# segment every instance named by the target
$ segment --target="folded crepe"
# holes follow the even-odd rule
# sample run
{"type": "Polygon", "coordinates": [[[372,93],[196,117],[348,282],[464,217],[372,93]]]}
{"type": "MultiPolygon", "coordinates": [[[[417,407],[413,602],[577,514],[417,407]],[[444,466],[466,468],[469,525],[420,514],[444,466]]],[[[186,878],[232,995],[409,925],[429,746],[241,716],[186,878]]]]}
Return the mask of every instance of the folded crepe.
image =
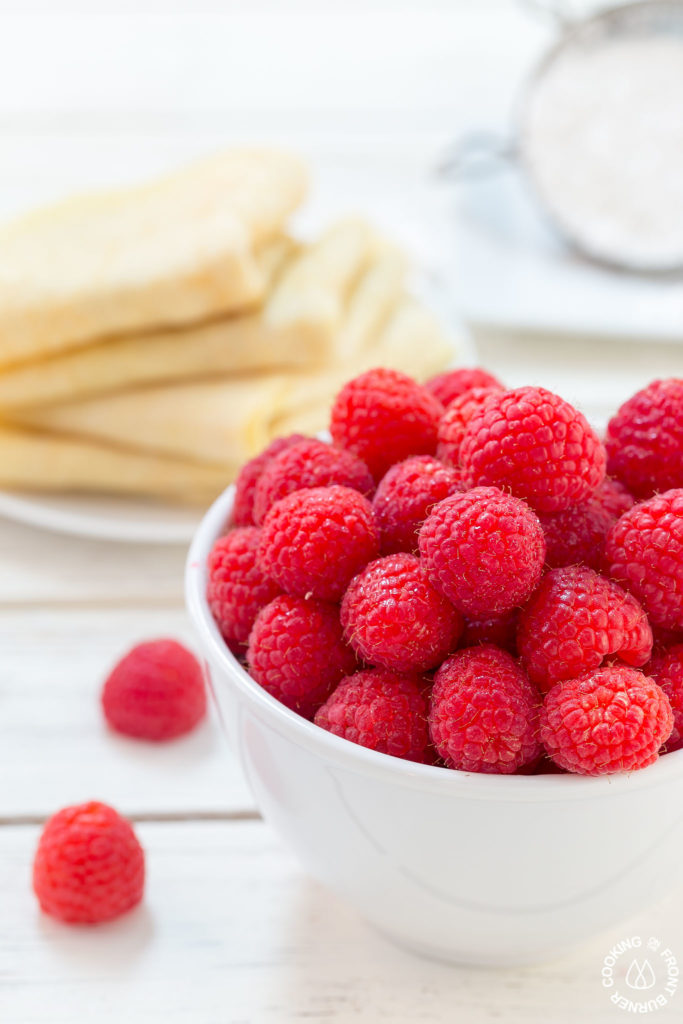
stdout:
{"type": "Polygon", "coordinates": [[[193,322],[256,305],[263,296],[266,281],[254,253],[265,242],[281,232],[289,215],[301,201],[306,189],[306,172],[300,160],[277,151],[236,149],[219,154],[152,184],[102,194],[79,197],[25,217],[0,230],[0,367],[29,361],[107,336],[193,322]]]}
{"type": "MultiPolygon", "coordinates": [[[[75,400],[147,384],[298,367],[315,367],[330,361],[345,314],[350,289],[373,257],[381,262],[378,246],[368,226],[362,221],[349,220],[334,225],[315,243],[304,248],[285,236],[266,245],[259,258],[269,292],[265,306],[257,313],[211,321],[184,329],[125,336],[0,371],[0,410],[75,400]]],[[[383,260],[391,266],[393,293],[402,283],[404,260],[395,250],[383,260]]],[[[350,327],[349,346],[355,344],[350,335],[368,327],[361,323],[350,327]]]]}

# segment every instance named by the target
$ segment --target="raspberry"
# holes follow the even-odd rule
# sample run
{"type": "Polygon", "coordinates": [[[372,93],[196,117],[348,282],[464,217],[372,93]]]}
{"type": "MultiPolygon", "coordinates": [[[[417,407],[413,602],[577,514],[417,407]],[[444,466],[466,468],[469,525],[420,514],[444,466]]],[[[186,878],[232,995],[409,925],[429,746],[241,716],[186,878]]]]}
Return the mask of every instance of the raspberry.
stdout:
{"type": "Polygon", "coordinates": [[[259,610],[280,593],[280,589],[275,582],[265,576],[257,564],[257,553],[261,531],[253,526],[233,530],[216,541],[208,559],[207,599],[213,617],[227,643],[237,648],[245,644],[259,610]]]}
{"type": "Polygon", "coordinates": [[[498,615],[476,618],[469,618],[465,619],[464,629],[460,639],[460,648],[466,648],[483,644],[496,646],[514,655],[517,653],[516,640],[519,612],[516,607],[508,611],[498,615]]]}
{"type": "Polygon", "coordinates": [[[373,501],[373,507],[380,534],[382,554],[391,554],[401,551],[416,552],[418,547],[418,531],[433,506],[451,494],[461,489],[461,475],[459,471],[445,466],[432,456],[417,456],[392,466],[379,483],[373,501]]]}
{"type": "Polygon", "coordinates": [[[432,586],[419,560],[410,554],[400,553],[381,558],[369,564],[351,583],[342,601],[341,620],[346,636],[362,660],[399,672],[420,672],[436,666],[454,647],[462,628],[462,618],[453,606],[432,586]]]}
{"type": "Polygon", "coordinates": [[[451,402],[439,423],[437,439],[437,457],[442,460],[448,465],[455,466],[460,466],[460,448],[468,425],[474,415],[482,410],[490,396],[500,394],[500,389],[496,387],[474,388],[461,394],[451,402]]]}
{"type": "Polygon", "coordinates": [[[117,731],[133,737],[156,741],[169,740],[191,731],[206,714],[206,695],[201,667],[194,656],[185,648],[174,640],[163,639],[138,644],[115,665],[105,682],[102,694],[103,710],[109,725],[117,731]]]}
{"type": "Polygon", "coordinates": [[[608,535],[605,555],[612,576],[627,587],[643,605],[653,626],[675,631],[683,629],[683,489],[673,489],[635,506],[618,520],[608,535]]]}
{"type": "Polygon", "coordinates": [[[118,917],[139,903],[143,894],[145,870],[143,851],[130,824],[112,808],[100,802],[90,802],[62,809],[47,821],[40,838],[33,865],[33,889],[44,912],[62,921],[71,923],[94,924],[118,917]]]}
{"type": "Polygon", "coordinates": [[[495,488],[479,487],[467,492],[451,496],[434,507],[419,533],[419,548],[426,570],[431,580],[465,615],[473,617],[493,615],[508,611],[526,599],[535,587],[541,575],[545,554],[545,543],[542,529],[537,517],[524,502],[495,488]]]}
{"type": "Polygon", "coordinates": [[[443,412],[443,406],[434,396],[405,374],[390,369],[373,369],[359,376],[347,383],[336,396],[332,409],[330,430],[335,443],[355,454],[366,463],[375,480],[379,480],[391,465],[414,455],[426,454],[433,455],[436,448],[438,422],[443,412]]]}
{"type": "Polygon", "coordinates": [[[683,643],[679,643],[667,648],[657,650],[643,669],[644,674],[653,679],[662,689],[668,698],[672,708],[674,723],[673,729],[667,743],[667,750],[672,751],[683,747],[683,643]]]}
{"type": "Polygon", "coordinates": [[[315,724],[337,736],[371,749],[397,757],[422,763],[431,763],[427,725],[427,704],[418,681],[412,676],[398,674],[381,669],[362,670],[344,679],[315,716],[315,724]]]}
{"type": "Polygon", "coordinates": [[[445,661],[435,675],[429,717],[430,732],[434,745],[449,768],[472,772],[510,774],[539,757],[541,750],[538,735],[538,716],[541,699],[517,663],[508,653],[490,645],[460,651],[445,661]]]}
{"type": "Polygon", "coordinates": [[[623,665],[612,665],[557,684],[548,694],[541,712],[541,738],[547,752],[555,763],[571,772],[593,776],[645,768],[657,759],[659,750],[670,734],[673,726],[673,715],[669,701],[659,686],[641,672],[623,665]]]}
{"type": "Polygon", "coordinates": [[[276,439],[259,454],[244,464],[241,469],[235,482],[235,490],[232,520],[234,526],[249,526],[254,524],[254,502],[256,486],[263,471],[273,457],[290,446],[305,439],[304,435],[298,434],[293,434],[288,436],[276,439]]]}
{"type": "Polygon", "coordinates": [[[288,593],[299,596],[311,595],[320,599],[335,601],[341,598],[350,580],[379,552],[379,539],[371,504],[357,491],[342,486],[333,486],[326,488],[314,488],[295,492],[277,502],[269,511],[264,522],[258,552],[258,562],[264,572],[271,577],[288,593]]]}
{"type": "Polygon", "coordinates": [[[582,504],[551,514],[539,513],[539,519],[544,531],[546,543],[546,565],[552,568],[583,564],[597,570],[602,567],[607,534],[615,521],[615,517],[606,510],[598,500],[593,498],[582,504]]]}
{"type": "Polygon", "coordinates": [[[307,718],[311,718],[342,678],[355,670],[357,666],[353,652],[343,639],[338,608],[320,601],[283,595],[276,598],[259,613],[250,636],[247,659],[250,675],[269,693],[288,707],[307,718]]]}
{"type": "Polygon", "coordinates": [[[605,658],[616,656],[630,665],[641,666],[648,660],[652,647],[652,632],[644,611],[635,599],[616,584],[586,567],[576,566],[552,570],[545,576],[527,606],[521,612],[517,639],[518,649],[529,676],[541,689],[547,690],[560,680],[573,678],[599,667],[605,658]]]}
{"type": "Polygon", "coordinates": [[[636,496],[646,498],[657,492],[683,486],[683,471],[680,454],[683,447],[683,380],[679,379],[656,380],[624,403],[609,422],[605,441],[608,457],[608,471],[617,478],[636,496]]]}
{"type": "Polygon", "coordinates": [[[316,487],[324,487],[336,484],[352,488],[370,498],[374,490],[374,482],[368,469],[363,462],[349,451],[337,448],[316,439],[306,439],[288,447],[270,460],[261,475],[256,486],[253,512],[256,523],[261,525],[267,512],[276,501],[297,490],[316,487]]]}
{"type": "Polygon", "coordinates": [[[428,380],[424,386],[447,408],[455,398],[474,388],[493,388],[503,390],[503,385],[492,374],[480,368],[461,368],[439,374],[428,380]]]}
{"type": "Polygon", "coordinates": [[[591,500],[597,503],[616,520],[620,516],[633,507],[635,499],[625,486],[617,480],[607,477],[595,493],[591,500]]]}
{"type": "Polygon", "coordinates": [[[483,409],[470,420],[460,448],[460,457],[466,485],[492,485],[507,489],[540,511],[555,512],[583,502],[599,487],[605,475],[605,451],[597,436],[582,414],[561,398],[542,388],[524,387],[489,397],[483,409]]]}

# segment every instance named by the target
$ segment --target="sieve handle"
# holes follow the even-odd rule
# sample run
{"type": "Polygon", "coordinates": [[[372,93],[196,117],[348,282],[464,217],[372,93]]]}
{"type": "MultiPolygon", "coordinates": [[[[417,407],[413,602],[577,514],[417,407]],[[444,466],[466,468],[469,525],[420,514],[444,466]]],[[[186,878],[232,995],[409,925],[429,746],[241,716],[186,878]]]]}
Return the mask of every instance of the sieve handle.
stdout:
{"type": "Polygon", "coordinates": [[[444,178],[463,180],[479,179],[501,171],[516,158],[516,147],[513,139],[493,132],[473,131],[462,135],[444,155],[437,166],[437,173],[444,178]]]}

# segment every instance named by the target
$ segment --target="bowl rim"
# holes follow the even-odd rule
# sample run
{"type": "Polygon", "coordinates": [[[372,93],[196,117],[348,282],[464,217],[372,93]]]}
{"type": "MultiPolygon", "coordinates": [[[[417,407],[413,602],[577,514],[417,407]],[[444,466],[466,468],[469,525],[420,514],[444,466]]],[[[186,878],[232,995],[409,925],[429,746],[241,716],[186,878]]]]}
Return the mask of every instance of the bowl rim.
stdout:
{"type": "MultiPolygon", "coordinates": [[[[201,653],[228,677],[246,700],[281,734],[343,768],[361,774],[368,774],[415,788],[477,799],[538,801],[611,797],[647,787],[665,783],[683,774],[683,749],[667,754],[645,769],[596,777],[567,774],[532,775],[510,775],[475,773],[420,764],[374,751],[329,733],[286,707],[252,679],[227,647],[212,617],[206,597],[207,567],[208,556],[215,541],[226,532],[234,501],[234,485],[230,485],[213,503],[200,521],[188,552],[185,569],[185,596],[187,609],[201,644],[201,653]]],[[[221,681],[213,679],[214,687],[221,681]]]]}

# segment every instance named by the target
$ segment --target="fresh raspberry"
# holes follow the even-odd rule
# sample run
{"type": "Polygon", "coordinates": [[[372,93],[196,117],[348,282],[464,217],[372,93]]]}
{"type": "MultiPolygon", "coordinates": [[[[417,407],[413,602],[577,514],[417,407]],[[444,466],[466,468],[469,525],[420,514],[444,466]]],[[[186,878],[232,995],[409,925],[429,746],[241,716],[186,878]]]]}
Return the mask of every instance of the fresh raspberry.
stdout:
{"type": "Polygon", "coordinates": [[[429,715],[430,734],[437,750],[450,768],[472,772],[510,774],[539,757],[541,749],[538,737],[538,716],[541,699],[518,664],[508,653],[493,646],[482,646],[460,651],[444,662],[435,675],[429,715]]]}
{"type": "Polygon", "coordinates": [[[635,506],[618,520],[608,535],[605,555],[612,576],[629,589],[644,607],[653,626],[676,631],[683,630],[683,488],[665,492],[635,506]]]}
{"type": "Polygon", "coordinates": [[[343,677],[354,671],[357,666],[353,651],[344,640],[337,607],[317,600],[282,595],[274,600],[259,613],[250,636],[247,659],[250,674],[263,688],[289,708],[310,719],[343,677]]]}
{"type": "Polygon", "coordinates": [[[492,485],[507,489],[540,511],[555,512],[587,500],[602,482],[605,474],[605,451],[597,436],[582,414],[561,398],[542,388],[524,387],[489,398],[483,409],[470,420],[460,448],[460,457],[467,485],[492,485]]]}
{"type": "Polygon", "coordinates": [[[371,562],[351,583],[342,601],[341,620],[346,636],[362,660],[399,672],[420,672],[437,666],[454,647],[462,629],[462,618],[456,610],[431,584],[418,558],[406,553],[397,553],[371,562]]]}
{"type": "Polygon", "coordinates": [[[552,514],[539,513],[539,519],[544,531],[546,543],[546,565],[553,568],[584,564],[598,571],[603,565],[606,537],[616,518],[606,510],[598,500],[591,498],[587,502],[552,514]]]}
{"type": "Polygon", "coordinates": [[[332,409],[330,430],[335,443],[354,453],[366,463],[375,480],[379,481],[391,465],[414,455],[426,454],[433,455],[436,448],[438,422],[444,410],[440,402],[430,393],[405,374],[389,369],[373,369],[359,376],[347,383],[336,396],[332,409]]]}
{"type": "Polygon", "coordinates": [[[541,738],[547,752],[555,763],[571,772],[593,776],[630,771],[647,767],[657,759],[659,749],[672,732],[673,716],[668,699],[660,687],[641,672],[623,665],[611,665],[559,683],[547,694],[540,716],[541,738]]]}
{"type": "Polygon", "coordinates": [[[500,393],[500,389],[495,386],[485,388],[474,388],[458,396],[451,402],[439,423],[437,439],[437,457],[448,465],[455,466],[460,466],[460,449],[467,427],[473,416],[481,411],[490,397],[500,393]]]}
{"type": "Polygon", "coordinates": [[[616,656],[629,665],[641,666],[648,660],[652,647],[652,632],[645,613],[634,597],[612,581],[583,566],[553,569],[542,580],[537,590],[521,613],[517,638],[518,650],[529,676],[542,690],[547,690],[560,680],[573,678],[599,667],[605,658],[616,656]]]}
{"type": "Polygon", "coordinates": [[[669,752],[683,747],[683,643],[679,643],[667,648],[656,650],[651,659],[643,668],[643,673],[653,679],[662,689],[668,698],[672,708],[674,723],[673,729],[666,745],[669,752]]]}
{"type": "Polygon", "coordinates": [[[455,398],[474,388],[495,388],[503,391],[503,386],[498,379],[488,372],[480,368],[461,368],[455,370],[443,372],[431,378],[424,386],[447,408],[455,398]]]}
{"type": "Polygon", "coordinates": [[[315,716],[315,724],[337,736],[371,749],[397,757],[422,763],[430,763],[426,700],[417,680],[412,676],[398,674],[381,669],[362,670],[344,679],[315,716]]]}
{"type": "Polygon", "coordinates": [[[391,467],[379,483],[373,501],[373,507],[380,534],[382,554],[391,554],[401,551],[416,552],[418,547],[418,532],[432,507],[445,498],[462,489],[460,471],[447,467],[435,458],[426,455],[413,457],[391,467]]]}
{"type": "Polygon", "coordinates": [[[156,741],[169,740],[191,731],[206,714],[206,696],[202,670],[197,660],[185,647],[173,640],[162,639],[138,644],[115,665],[105,682],[102,694],[102,703],[105,716],[110,726],[117,731],[133,737],[156,741]]]}
{"type": "Polygon", "coordinates": [[[683,486],[683,468],[681,464],[681,451],[683,447],[683,379],[655,380],[624,403],[609,422],[605,441],[608,457],[608,471],[622,482],[636,497],[647,498],[658,492],[683,486]]]}
{"type": "Polygon", "coordinates": [[[318,487],[324,487],[337,484],[357,490],[369,498],[374,490],[374,481],[366,465],[350,452],[312,438],[303,440],[288,447],[270,460],[264,469],[256,486],[253,512],[256,523],[261,524],[269,510],[276,501],[297,490],[318,487]]]}
{"type": "Polygon", "coordinates": [[[516,607],[504,613],[478,618],[466,618],[459,644],[460,648],[466,648],[484,644],[493,645],[516,655],[516,640],[519,612],[516,607]]]}
{"type": "Polygon", "coordinates": [[[523,602],[533,590],[541,576],[545,554],[543,531],[536,515],[523,501],[492,487],[479,487],[464,493],[453,495],[436,505],[420,530],[419,549],[429,578],[462,613],[471,617],[486,616],[503,613],[523,602]]]}
{"type": "Polygon", "coordinates": [[[207,600],[212,614],[224,638],[229,644],[238,648],[246,643],[254,621],[260,609],[280,593],[280,589],[274,581],[265,576],[257,564],[257,553],[261,531],[254,527],[236,528],[215,542],[208,560],[207,600]]]}
{"type": "Polygon", "coordinates": [[[44,912],[62,921],[83,924],[94,924],[118,917],[139,903],[143,894],[145,872],[144,853],[129,822],[106,804],[93,801],[79,805],[66,807],[55,814],[46,823],[40,838],[33,865],[33,889],[44,912]]]}
{"type": "Polygon", "coordinates": [[[326,488],[314,488],[295,492],[277,502],[269,511],[264,522],[258,552],[258,561],[263,571],[272,578],[288,593],[298,596],[311,595],[323,600],[337,601],[341,598],[351,579],[379,553],[379,537],[371,505],[359,492],[345,487],[333,486],[326,488]]]}
{"type": "Polygon", "coordinates": [[[263,471],[273,457],[290,446],[306,439],[302,434],[293,434],[288,436],[277,438],[259,454],[244,464],[241,469],[235,482],[235,491],[232,522],[236,526],[247,526],[254,525],[254,502],[256,486],[263,471]]]}
{"type": "Polygon", "coordinates": [[[602,484],[595,493],[591,500],[597,503],[616,520],[627,511],[631,509],[635,502],[635,498],[622,483],[607,476],[602,484]]]}

